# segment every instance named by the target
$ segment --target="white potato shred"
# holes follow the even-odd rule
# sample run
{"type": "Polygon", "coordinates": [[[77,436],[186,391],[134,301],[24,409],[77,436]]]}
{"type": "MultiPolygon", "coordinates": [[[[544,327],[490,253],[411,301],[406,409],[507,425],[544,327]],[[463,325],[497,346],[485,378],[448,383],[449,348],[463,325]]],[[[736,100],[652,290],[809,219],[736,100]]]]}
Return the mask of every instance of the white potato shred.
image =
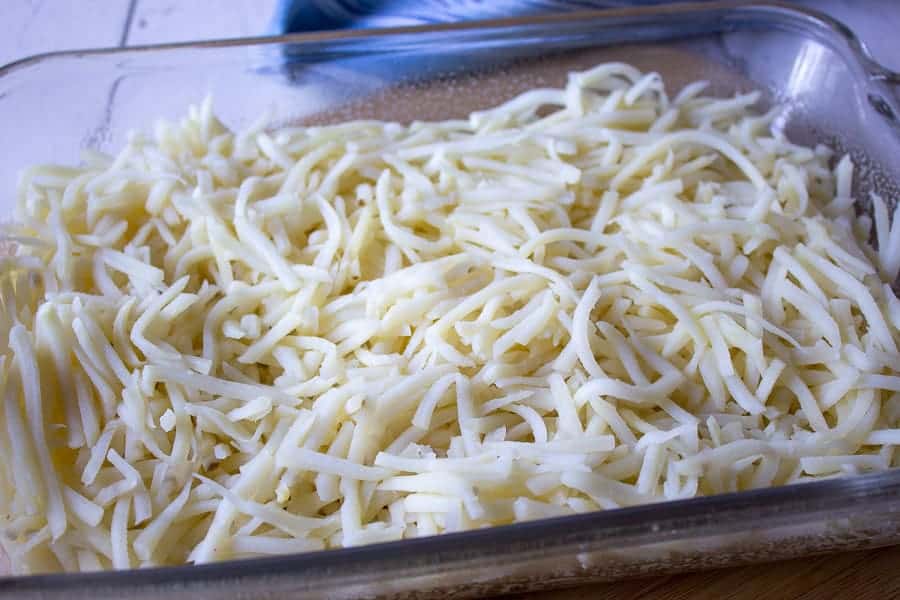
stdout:
{"type": "Polygon", "coordinates": [[[91,152],[78,167],[36,166],[20,176],[15,225],[5,228],[0,285],[0,390],[0,508],[3,544],[16,574],[194,563],[352,546],[589,511],[888,469],[896,465],[900,431],[900,303],[891,288],[900,268],[900,228],[884,200],[872,195],[872,220],[853,216],[853,163],[825,148],[794,145],[772,126],[776,112],[759,113],[757,92],[715,99],[695,83],[669,99],[659,75],[612,62],[570,75],[564,89],[537,89],[464,120],[403,124],[369,121],[274,130],[261,122],[234,134],[215,118],[208,100],[179,122],[158,122],[151,136],[135,132],[115,158],[91,152]]]}

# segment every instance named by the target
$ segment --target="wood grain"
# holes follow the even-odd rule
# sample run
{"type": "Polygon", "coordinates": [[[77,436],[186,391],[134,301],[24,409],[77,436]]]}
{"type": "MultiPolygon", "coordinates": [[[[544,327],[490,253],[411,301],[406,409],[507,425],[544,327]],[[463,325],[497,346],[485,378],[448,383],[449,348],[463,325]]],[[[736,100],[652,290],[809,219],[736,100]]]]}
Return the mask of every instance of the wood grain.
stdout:
{"type": "Polygon", "coordinates": [[[894,547],[829,555],[765,564],[702,572],[588,585],[574,588],[508,596],[506,600],[708,600],[778,600],[785,599],[808,600],[847,598],[855,600],[883,600],[900,597],[900,545],[894,547]]]}
{"type": "Polygon", "coordinates": [[[93,47],[106,47],[119,45],[129,6],[129,0],[0,0],[0,21],[2,28],[0,35],[0,66],[30,55],[52,51],[93,47]]]}
{"type": "Polygon", "coordinates": [[[266,33],[275,10],[276,0],[235,1],[231,0],[136,0],[134,14],[125,38],[126,45],[133,45],[258,36],[266,33]]]}

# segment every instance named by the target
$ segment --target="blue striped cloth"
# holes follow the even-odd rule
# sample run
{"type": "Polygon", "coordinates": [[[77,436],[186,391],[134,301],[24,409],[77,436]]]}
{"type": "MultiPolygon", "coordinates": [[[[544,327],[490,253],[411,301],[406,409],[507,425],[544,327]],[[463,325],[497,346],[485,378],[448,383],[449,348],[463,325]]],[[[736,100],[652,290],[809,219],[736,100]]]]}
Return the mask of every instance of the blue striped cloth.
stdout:
{"type": "Polygon", "coordinates": [[[279,0],[271,27],[271,33],[280,34],[326,30],[374,28],[419,25],[489,19],[585,9],[660,4],[667,4],[670,0],[424,0],[279,0]]]}
{"type": "MultiPolygon", "coordinates": [[[[270,33],[275,35],[332,30],[378,28],[435,24],[565,12],[576,10],[667,4],[674,0],[279,0],[270,28],[270,33]]],[[[423,57],[417,54],[399,53],[387,59],[383,57],[359,56],[333,59],[330,64],[343,70],[340,78],[331,83],[335,89],[320,81],[323,95],[344,87],[340,82],[350,71],[360,74],[353,81],[353,93],[361,95],[367,89],[372,92],[394,82],[408,81],[447,71],[455,71],[466,64],[466,58],[434,55],[423,57]]],[[[321,59],[307,56],[303,51],[296,52],[289,46],[282,49],[285,59],[284,68],[287,76],[293,82],[308,64],[318,63],[321,59]]],[[[504,59],[500,53],[482,54],[473,59],[473,64],[483,67],[504,59]]]]}

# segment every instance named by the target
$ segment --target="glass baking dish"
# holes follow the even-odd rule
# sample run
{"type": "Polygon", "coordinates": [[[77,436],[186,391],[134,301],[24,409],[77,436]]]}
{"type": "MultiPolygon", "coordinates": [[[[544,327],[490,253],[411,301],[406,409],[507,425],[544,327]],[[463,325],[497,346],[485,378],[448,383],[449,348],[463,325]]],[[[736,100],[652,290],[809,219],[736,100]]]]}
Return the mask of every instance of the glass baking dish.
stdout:
{"type": "MultiPolygon", "coordinates": [[[[567,71],[619,59],[662,74],[672,92],[688,81],[708,79],[717,95],[761,88],[765,104],[782,106],[777,123],[792,139],[808,143],[823,142],[851,154],[860,166],[857,197],[872,189],[896,200],[900,171],[899,103],[893,92],[900,76],[877,64],[848,29],[827,17],[777,4],[708,3],[581,13],[474,24],[360,32],[328,33],[125,49],[60,53],[30,58],[0,69],[0,128],[7,142],[0,164],[0,215],[11,215],[17,171],[35,162],[75,162],[84,148],[111,150],[122,146],[130,129],[150,127],[156,117],[178,118],[189,105],[212,93],[218,114],[231,127],[242,127],[267,111],[275,124],[335,122],[352,118],[376,118],[403,121],[460,117],[532,87],[563,84],[567,71]]],[[[20,598],[236,598],[471,597],[636,576],[733,565],[900,542],[900,470],[600,512],[363,547],[205,565],[118,572],[0,578],[0,594],[20,598]]]]}

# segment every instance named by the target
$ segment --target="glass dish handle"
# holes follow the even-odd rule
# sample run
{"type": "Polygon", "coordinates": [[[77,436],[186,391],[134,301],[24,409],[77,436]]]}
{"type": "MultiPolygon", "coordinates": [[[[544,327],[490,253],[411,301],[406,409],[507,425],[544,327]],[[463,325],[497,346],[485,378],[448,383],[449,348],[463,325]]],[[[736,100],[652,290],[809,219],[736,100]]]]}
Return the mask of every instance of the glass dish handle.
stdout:
{"type": "Polygon", "coordinates": [[[867,93],[867,98],[872,107],[900,134],[900,73],[890,70],[878,65],[878,70],[870,73],[870,78],[874,84],[873,89],[867,93]]]}

